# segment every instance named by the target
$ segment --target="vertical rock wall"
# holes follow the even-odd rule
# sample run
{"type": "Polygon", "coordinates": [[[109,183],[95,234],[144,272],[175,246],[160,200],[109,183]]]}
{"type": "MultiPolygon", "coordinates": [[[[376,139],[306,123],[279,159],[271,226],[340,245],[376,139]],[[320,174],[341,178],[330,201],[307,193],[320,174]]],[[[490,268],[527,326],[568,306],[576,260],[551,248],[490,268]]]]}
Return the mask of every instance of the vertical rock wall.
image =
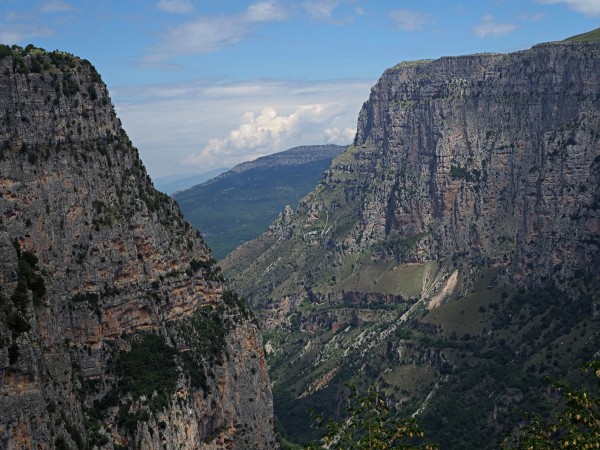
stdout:
{"type": "Polygon", "coordinates": [[[259,329],[244,303],[227,290],[219,270],[199,234],[184,221],[174,201],[154,190],[135,149],[120,126],[102,80],[89,62],[60,52],[49,53],[30,47],[23,49],[13,48],[0,62],[0,448],[116,448],[274,448],[272,403],[259,329]]]}

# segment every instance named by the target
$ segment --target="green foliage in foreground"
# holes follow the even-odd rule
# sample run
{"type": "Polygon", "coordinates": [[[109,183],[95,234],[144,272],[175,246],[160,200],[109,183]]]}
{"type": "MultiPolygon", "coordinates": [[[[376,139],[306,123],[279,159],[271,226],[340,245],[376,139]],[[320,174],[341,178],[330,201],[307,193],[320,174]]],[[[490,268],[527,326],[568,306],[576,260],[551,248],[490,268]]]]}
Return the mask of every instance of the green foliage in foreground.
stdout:
{"type": "Polygon", "coordinates": [[[379,393],[370,388],[365,394],[359,393],[355,387],[349,386],[352,391],[350,398],[349,417],[340,423],[332,420],[325,422],[322,416],[317,415],[316,418],[319,426],[327,429],[322,439],[323,445],[309,444],[306,448],[310,450],[323,449],[333,450],[360,449],[407,449],[434,449],[439,447],[432,444],[424,443],[418,444],[415,440],[424,436],[424,432],[417,420],[413,418],[399,419],[394,418],[384,400],[379,393]]]}
{"type": "MultiPolygon", "coordinates": [[[[600,360],[595,360],[584,365],[582,371],[585,375],[590,371],[594,373],[597,379],[596,393],[583,389],[576,389],[547,377],[553,388],[558,392],[564,405],[556,414],[556,421],[548,422],[538,416],[527,416],[528,423],[519,429],[516,435],[509,435],[501,445],[502,449],[520,450],[587,449],[600,449],[600,360]]],[[[349,417],[341,422],[330,420],[326,422],[320,414],[315,417],[319,426],[326,429],[321,444],[310,443],[305,448],[309,450],[326,449],[348,450],[353,449],[436,449],[438,445],[427,443],[419,443],[415,440],[424,437],[424,431],[415,418],[401,419],[394,418],[381,395],[371,388],[366,394],[361,394],[351,385],[352,393],[350,397],[349,417]]]]}
{"type": "Polygon", "coordinates": [[[575,389],[551,379],[549,379],[553,388],[560,394],[566,405],[556,413],[556,421],[548,422],[537,416],[529,417],[529,423],[519,430],[519,436],[516,440],[509,436],[501,448],[523,450],[540,450],[564,448],[569,449],[587,449],[600,448],[600,360],[595,360],[584,365],[582,371],[586,373],[591,370],[598,379],[596,394],[585,389],[575,389]]]}

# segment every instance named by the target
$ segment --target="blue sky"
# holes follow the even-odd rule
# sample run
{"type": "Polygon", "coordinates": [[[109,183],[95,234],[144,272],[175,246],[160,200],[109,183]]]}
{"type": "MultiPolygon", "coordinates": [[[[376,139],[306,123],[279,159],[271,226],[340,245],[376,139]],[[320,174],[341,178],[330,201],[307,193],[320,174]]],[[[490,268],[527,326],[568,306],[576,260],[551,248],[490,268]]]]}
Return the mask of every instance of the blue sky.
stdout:
{"type": "Polygon", "coordinates": [[[330,143],[346,144],[353,140],[358,112],[378,77],[387,68],[401,61],[483,52],[509,52],[528,48],[536,43],[558,40],[599,27],[600,0],[253,0],[0,0],[0,42],[7,44],[34,45],[50,50],[60,49],[90,60],[101,73],[125,128],[153,178],[176,173],[200,172],[234,164],[298,145],[330,143]]]}

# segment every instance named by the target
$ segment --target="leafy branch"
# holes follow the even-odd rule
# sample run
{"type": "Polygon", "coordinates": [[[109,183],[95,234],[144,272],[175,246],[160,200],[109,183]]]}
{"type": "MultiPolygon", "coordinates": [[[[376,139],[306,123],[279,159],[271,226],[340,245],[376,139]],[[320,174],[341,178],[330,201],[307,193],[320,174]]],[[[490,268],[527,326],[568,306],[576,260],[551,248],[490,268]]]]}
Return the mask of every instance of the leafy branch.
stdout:
{"type": "Polygon", "coordinates": [[[592,371],[598,380],[597,392],[595,394],[585,389],[574,389],[549,377],[547,378],[551,385],[561,396],[566,403],[564,407],[556,413],[556,421],[550,423],[537,416],[526,416],[528,424],[519,429],[519,437],[508,436],[502,444],[503,449],[527,450],[532,449],[548,450],[559,449],[585,449],[600,448],[600,360],[595,360],[584,365],[581,371],[585,374],[592,371]]]}
{"type": "Polygon", "coordinates": [[[313,414],[318,426],[326,429],[321,444],[311,443],[305,447],[309,450],[325,449],[334,450],[368,449],[373,450],[393,449],[414,450],[419,449],[432,450],[438,447],[427,443],[418,444],[413,442],[424,436],[424,432],[417,420],[413,418],[398,419],[393,417],[390,410],[382,396],[375,389],[370,389],[362,395],[353,385],[347,385],[351,390],[349,412],[348,418],[343,421],[325,420],[322,415],[313,414]]]}

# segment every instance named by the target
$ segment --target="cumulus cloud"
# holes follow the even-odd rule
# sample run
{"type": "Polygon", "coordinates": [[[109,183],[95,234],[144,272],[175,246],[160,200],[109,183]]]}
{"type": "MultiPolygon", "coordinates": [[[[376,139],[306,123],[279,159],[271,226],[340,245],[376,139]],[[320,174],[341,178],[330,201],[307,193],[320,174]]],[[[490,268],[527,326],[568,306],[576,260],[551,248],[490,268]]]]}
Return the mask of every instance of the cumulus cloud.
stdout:
{"type": "Polygon", "coordinates": [[[159,0],[156,5],[157,9],[170,13],[180,14],[187,13],[193,11],[194,7],[191,0],[159,0]]]}
{"type": "Polygon", "coordinates": [[[349,127],[342,129],[335,127],[331,128],[324,129],[324,138],[326,143],[333,144],[343,144],[348,143],[353,141],[356,133],[356,128],[351,128],[349,127]]]}
{"type": "Polygon", "coordinates": [[[428,16],[420,12],[403,9],[401,10],[395,10],[390,12],[390,16],[393,21],[396,28],[405,31],[416,31],[421,30],[428,21],[428,16]]]}
{"type": "Polygon", "coordinates": [[[271,153],[298,134],[301,128],[311,122],[318,122],[325,109],[324,105],[306,105],[299,108],[290,114],[286,115],[279,115],[273,107],[264,108],[257,116],[254,112],[247,112],[242,117],[239,126],[234,130],[230,131],[226,138],[211,138],[208,143],[199,153],[188,156],[184,162],[188,164],[202,164],[208,159],[216,157],[227,162],[233,161],[240,156],[244,157],[248,154],[261,155],[271,153]]]}
{"type": "Polygon", "coordinates": [[[473,27],[472,30],[476,36],[482,38],[490,36],[495,37],[504,35],[512,32],[516,30],[517,26],[513,24],[509,23],[498,23],[492,15],[485,15],[482,19],[481,23],[473,27]]]}
{"type": "Polygon", "coordinates": [[[119,116],[131,139],[139,149],[141,156],[152,177],[187,171],[199,171],[236,164],[299,145],[331,143],[348,144],[352,142],[358,114],[375,80],[351,79],[316,81],[306,81],[279,79],[264,79],[239,82],[219,82],[208,78],[190,82],[168,85],[116,88],[112,90],[112,97],[119,116]]]}
{"type": "Polygon", "coordinates": [[[226,16],[202,16],[170,29],[162,36],[162,42],[150,49],[146,62],[155,63],[174,59],[180,56],[212,52],[235,44],[255,31],[257,25],[261,23],[284,20],[286,16],[285,12],[275,0],[264,0],[252,4],[242,13],[226,16]]]}
{"type": "Polygon", "coordinates": [[[600,1],[596,0],[538,0],[539,3],[552,4],[564,4],[570,8],[576,11],[592,17],[600,16],[600,1]]]}

